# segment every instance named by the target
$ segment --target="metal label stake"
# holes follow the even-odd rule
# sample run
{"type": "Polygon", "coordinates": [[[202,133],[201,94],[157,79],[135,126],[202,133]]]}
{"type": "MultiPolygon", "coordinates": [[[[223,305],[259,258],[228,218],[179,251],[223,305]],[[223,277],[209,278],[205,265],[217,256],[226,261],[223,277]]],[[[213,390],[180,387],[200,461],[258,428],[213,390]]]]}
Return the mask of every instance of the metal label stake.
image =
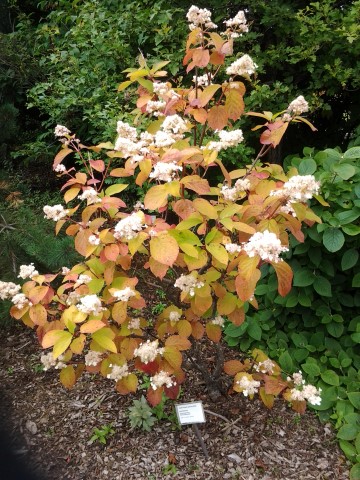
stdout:
{"type": "Polygon", "coordinates": [[[205,423],[206,421],[203,407],[202,402],[190,402],[192,403],[175,404],[176,414],[180,425],[187,425],[191,424],[197,438],[199,442],[203,452],[206,460],[210,457],[209,456],[206,446],[202,437],[199,429],[197,425],[199,423],[205,423]]]}

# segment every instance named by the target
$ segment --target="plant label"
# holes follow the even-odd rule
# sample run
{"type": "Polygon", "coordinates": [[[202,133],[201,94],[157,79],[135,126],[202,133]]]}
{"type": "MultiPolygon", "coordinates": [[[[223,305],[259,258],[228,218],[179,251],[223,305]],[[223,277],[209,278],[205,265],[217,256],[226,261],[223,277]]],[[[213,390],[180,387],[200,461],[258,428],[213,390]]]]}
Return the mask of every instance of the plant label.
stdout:
{"type": "Polygon", "coordinates": [[[178,420],[181,425],[190,424],[201,423],[205,423],[205,416],[203,407],[202,402],[193,402],[180,404],[175,405],[176,413],[178,420]]]}

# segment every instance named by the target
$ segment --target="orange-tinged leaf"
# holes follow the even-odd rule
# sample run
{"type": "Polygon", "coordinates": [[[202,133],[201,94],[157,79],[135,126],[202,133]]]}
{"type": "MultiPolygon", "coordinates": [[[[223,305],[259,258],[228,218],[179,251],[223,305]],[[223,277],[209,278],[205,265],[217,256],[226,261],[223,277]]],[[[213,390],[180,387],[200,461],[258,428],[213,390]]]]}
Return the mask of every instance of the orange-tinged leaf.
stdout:
{"type": "Polygon", "coordinates": [[[165,184],[161,185],[157,185],[150,188],[146,194],[144,200],[144,204],[146,209],[151,210],[156,210],[167,205],[168,191],[165,184]]]}
{"type": "Polygon", "coordinates": [[[75,385],[76,381],[76,376],[73,365],[68,365],[68,366],[62,369],[61,368],[60,376],[60,380],[63,385],[68,389],[70,389],[75,385]]]}
{"type": "Polygon", "coordinates": [[[146,397],[149,404],[153,406],[153,407],[157,405],[161,402],[162,399],[163,387],[161,387],[155,390],[152,389],[152,387],[149,387],[147,391],[147,395],[146,397]]]}
{"type": "Polygon", "coordinates": [[[150,257],[149,262],[149,266],[151,271],[154,275],[162,280],[165,276],[169,268],[169,266],[159,262],[154,259],[155,258],[150,257]]]}
{"type": "Polygon", "coordinates": [[[53,346],[59,339],[63,338],[63,334],[65,334],[69,333],[59,329],[55,329],[47,332],[44,336],[42,340],[41,344],[43,348],[48,348],[53,346]]]}
{"type": "Polygon", "coordinates": [[[220,326],[218,325],[213,324],[210,322],[209,321],[206,325],[206,333],[209,339],[214,342],[217,343],[220,341],[222,333],[222,330],[220,326]]]}
{"type": "Polygon", "coordinates": [[[105,323],[100,320],[94,319],[95,320],[91,320],[83,324],[80,328],[80,332],[85,334],[86,333],[93,333],[99,330],[104,327],[105,327],[105,323]]]}
{"type": "MultiPolygon", "coordinates": [[[[195,212],[195,209],[191,200],[185,199],[180,199],[173,204],[172,207],[176,214],[183,220],[187,218],[193,213],[195,212]]],[[[200,219],[199,222],[201,221],[200,219]]]]}
{"type": "Polygon", "coordinates": [[[226,95],[225,107],[227,110],[228,117],[232,120],[238,120],[244,111],[245,105],[241,93],[237,89],[231,88],[226,95]]]}
{"type": "Polygon", "coordinates": [[[219,105],[221,106],[213,106],[208,112],[208,119],[207,119],[209,127],[213,129],[214,130],[223,130],[223,128],[227,125],[228,121],[228,113],[226,108],[227,107],[219,105]]]}
{"type": "Polygon", "coordinates": [[[113,340],[115,336],[114,332],[109,328],[105,327],[93,333],[92,336],[93,340],[99,345],[103,348],[110,351],[110,352],[117,353],[117,349],[115,344],[113,340]]]}
{"type": "Polygon", "coordinates": [[[277,396],[278,395],[284,390],[288,387],[288,386],[287,382],[281,380],[281,379],[282,378],[265,375],[265,393],[277,396]]]}
{"type": "Polygon", "coordinates": [[[245,312],[243,308],[236,308],[234,311],[227,315],[229,319],[234,325],[239,326],[244,322],[245,318],[245,312]]]}
{"type": "Polygon", "coordinates": [[[179,253],[179,248],[178,244],[174,238],[169,235],[167,231],[165,231],[160,233],[156,236],[151,238],[150,243],[150,252],[155,261],[167,265],[171,267],[176,260],[179,253]]]}
{"type": "Polygon", "coordinates": [[[88,240],[90,236],[92,234],[91,230],[87,229],[83,230],[80,230],[77,234],[75,238],[75,248],[77,252],[81,255],[85,257],[87,256],[89,243],[88,240]]]}
{"type": "Polygon", "coordinates": [[[254,295],[255,290],[257,283],[261,276],[260,270],[256,269],[253,274],[251,278],[243,277],[240,273],[235,279],[236,291],[240,299],[245,302],[251,299],[254,295]]]}
{"type": "Polygon", "coordinates": [[[178,398],[180,389],[179,380],[176,384],[171,387],[164,387],[164,392],[166,396],[170,399],[175,400],[178,398]]]}
{"type": "Polygon", "coordinates": [[[21,309],[18,309],[14,304],[10,309],[10,315],[14,318],[18,320],[20,320],[23,316],[29,310],[29,306],[28,305],[21,309]]]}
{"type": "Polygon", "coordinates": [[[178,335],[172,335],[166,339],[165,346],[166,347],[176,347],[177,350],[186,350],[190,348],[191,346],[191,342],[185,337],[178,335]]]}
{"type": "Polygon", "coordinates": [[[225,54],[217,51],[213,51],[210,56],[210,58],[209,62],[214,65],[220,65],[224,64],[225,54]]]}
{"type": "Polygon", "coordinates": [[[260,143],[264,145],[271,145],[275,148],[280,142],[283,136],[284,135],[289,124],[288,122],[276,121],[276,122],[267,124],[268,129],[263,132],[260,138],[260,143]]]}
{"type": "Polygon", "coordinates": [[[47,319],[47,312],[43,305],[39,304],[35,304],[37,305],[32,305],[29,309],[29,315],[33,323],[37,325],[43,325],[46,323],[47,319]]]}
{"type": "Polygon", "coordinates": [[[29,291],[28,296],[31,302],[31,303],[36,304],[43,300],[44,298],[47,294],[50,287],[46,286],[36,286],[29,291]]]}
{"type": "Polygon", "coordinates": [[[64,197],[65,202],[67,203],[72,200],[77,196],[80,191],[80,188],[76,187],[72,187],[74,188],[71,188],[65,192],[64,197]]]}
{"type": "Polygon", "coordinates": [[[221,86],[222,85],[215,84],[211,84],[204,88],[204,90],[199,93],[198,98],[200,102],[200,106],[202,107],[206,106],[216,92],[221,86]]]}
{"type": "Polygon", "coordinates": [[[211,308],[212,304],[212,300],[211,295],[205,296],[207,297],[202,297],[196,294],[195,293],[195,297],[192,298],[191,303],[191,307],[193,311],[196,315],[201,316],[211,308]]]}
{"type": "Polygon", "coordinates": [[[202,67],[202,68],[207,66],[209,62],[210,56],[209,51],[206,49],[202,48],[198,48],[193,51],[193,55],[192,58],[194,65],[195,66],[202,67]]]}
{"type": "Polygon", "coordinates": [[[210,192],[210,186],[207,180],[202,178],[197,175],[191,175],[182,178],[180,183],[185,185],[185,188],[188,189],[192,190],[199,194],[199,195],[206,194],[210,192]]]}
{"type": "Polygon", "coordinates": [[[229,360],[224,363],[224,367],[223,368],[226,374],[231,375],[229,376],[234,376],[238,373],[242,371],[246,368],[244,364],[238,360],[229,360]]]}
{"type": "Polygon", "coordinates": [[[110,261],[116,261],[118,256],[119,256],[119,246],[116,244],[109,244],[111,245],[106,245],[104,249],[104,254],[106,258],[110,261]]]}
{"type": "Polygon", "coordinates": [[[67,147],[65,147],[55,156],[53,164],[53,169],[55,169],[57,165],[59,165],[66,156],[73,152],[73,150],[67,147]]]}
{"type": "Polygon", "coordinates": [[[95,170],[101,173],[102,172],[105,170],[105,164],[103,160],[90,160],[89,162],[91,167],[95,170]]]}
{"type": "Polygon", "coordinates": [[[292,405],[291,406],[292,408],[296,413],[303,414],[305,413],[307,404],[306,405],[306,401],[291,401],[292,405]]]}
{"type": "Polygon", "coordinates": [[[194,109],[196,108],[189,110],[189,113],[191,113],[196,121],[204,125],[207,120],[207,111],[203,108],[194,109]]]}
{"type": "Polygon", "coordinates": [[[125,395],[129,393],[135,393],[137,390],[138,383],[138,379],[136,375],[132,373],[128,375],[119,380],[116,384],[116,389],[120,394],[125,395]]]}
{"type": "Polygon", "coordinates": [[[280,295],[284,297],[290,292],[292,284],[293,274],[291,267],[285,262],[282,260],[278,262],[270,262],[274,269],[276,273],[278,281],[278,291],[280,295]]]}
{"type": "Polygon", "coordinates": [[[192,335],[196,340],[200,340],[203,337],[204,333],[205,330],[203,325],[198,321],[196,321],[191,323],[192,329],[192,335]]]}
{"type": "Polygon", "coordinates": [[[266,407],[270,409],[273,408],[275,398],[274,395],[269,394],[265,392],[265,388],[264,387],[260,387],[259,391],[259,395],[262,401],[266,407]]]}
{"type": "Polygon", "coordinates": [[[170,346],[166,346],[164,350],[163,358],[164,356],[164,358],[175,370],[180,369],[182,362],[182,355],[179,350],[178,348],[170,346]]]}
{"type": "Polygon", "coordinates": [[[76,338],[72,341],[70,345],[70,349],[74,354],[78,354],[78,355],[82,353],[85,345],[86,337],[85,335],[81,334],[80,335],[80,336],[76,338]]]}

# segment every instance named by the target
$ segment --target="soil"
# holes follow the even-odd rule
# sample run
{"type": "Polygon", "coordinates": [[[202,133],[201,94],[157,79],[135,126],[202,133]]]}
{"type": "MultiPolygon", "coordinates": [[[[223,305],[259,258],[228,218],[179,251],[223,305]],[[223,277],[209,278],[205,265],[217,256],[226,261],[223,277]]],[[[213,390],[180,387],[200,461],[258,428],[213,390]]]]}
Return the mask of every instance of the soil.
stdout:
{"type": "MultiPolygon", "coordinates": [[[[189,426],[178,427],[175,420],[173,402],[167,402],[164,411],[170,417],[156,422],[150,432],[131,428],[128,415],[134,399],[139,399],[143,392],[123,397],[113,389],[113,381],[84,372],[73,389],[67,390],[60,384],[58,371],[41,372],[40,357],[43,351],[36,341],[34,332],[17,322],[9,328],[0,330],[0,365],[1,397],[0,420],[7,430],[0,440],[0,463],[4,463],[5,450],[10,444],[12,451],[7,463],[16,465],[25,464],[30,474],[13,476],[5,470],[5,465],[0,464],[0,478],[4,480],[39,478],[46,480],[141,480],[182,479],[301,480],[344,480],[349,478],[349,465],[338,447],[334,432],[329,424],[321,424],[315,414],[309,411],[300,416],[288,408],[280,399],[270,411],[258,400],[251,401],[240,394],[221,396],[215,403],[210,400],[203,381],[189,363],[186,382],[183,387],[179,403],[201,401],[205,410],[206,423],[197,425],[209,456],[207,458],[193,428],[189,426]],[[107,435],[105,446],[97,440],[91,441],[95,430],[112,425],[113,434],[107,435]]],[[[147,286],[148,314],[159,304],[157,285],[144,279],[147,286]]],[[[202,342],[202,355],[214,364],[216,355],[210,342],[202,342]]],[[[229,349],[226,353],[235,359],[236,352],[229,349]]]]}

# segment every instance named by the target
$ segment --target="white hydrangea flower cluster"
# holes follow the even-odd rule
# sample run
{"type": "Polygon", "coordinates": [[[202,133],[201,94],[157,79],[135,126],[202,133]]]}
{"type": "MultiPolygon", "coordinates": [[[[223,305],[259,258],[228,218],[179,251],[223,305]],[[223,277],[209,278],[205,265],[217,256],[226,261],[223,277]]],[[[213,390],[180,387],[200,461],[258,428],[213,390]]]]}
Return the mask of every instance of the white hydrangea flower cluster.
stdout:
{"type": "Polygon", "coordinates": [[[84,274],[80,274],[78,278],[74,285],[74,288],[76,288],[81,285],[86,284],[88,284],[92,279],[93,278],[88,275],[84,274]]]}
{"type": "Polygon", "coordinates": [[[130,215],[120,220],[115,227],[114,233],[114,237],[119,240],[123,238],[130,240],[136,237],[143,227],[146,227],[140,215],[138,215],[136,211],[130,215]]]}
{"type": "Polygon", "coordinates": [[[120,301],[127,301],[132,297],[136,295],[136,293],[129,287],[125,287],[125,288],[121,290],[117,290],[117,291],[113,293],[113,297],[119,300],[120,301]]]}
{"type": "Polygon", "coordinates": [[[248,26],[247,26],[245,14],[243,10],[240,10],[236,15],[234,18],[224,21],[225,25],[226,23],[227,28],[226,32],[222,32],[223,36],[224,35],[230,36],[230,38],[237,38],[243,34],[248,32],[248,26]]]}
{"type": "Polygon", "coordinates": [[[49,354],[45,354],[41,355],[40,360],[43,365],[43,370],[46,371],[53,367],[53,368],[57,369],[61,369],[66,367],[66,364],[61,361],[64,359],[64,355],[60,355],[57,359],[55,359],[52,352],[47,353],[49,354]]]}
{"type": "Polygon", "coordinates": [[[170,90],[170,84],[167,82],[153,82],[153,92],[158,95],[160,95],[162,96],[167,94],[170,90]]]}
{"type": "Polygon", "coordinates": [[[96,246],[100,244],[100,239],[97,235],[93,234],[94,235],[90,235],[88,240],[91,245],[96,246]]]}
{"type": "Polygon", "coordinates": [[[195,296],[195,288],[200,288],[204,286],[204,283],[200,281],[197,281],[191,274],[187,275],[182,274],[176,281],[174,285],[174,286],[178,288],[182,291],[187,293],[191,296],[195,296]]]}
{"type": "Polygon", "coordinates": [[[69,129],[66,127],[61,125],[57,125],[55,128],[54,133],[55,136],[59,138],[70,134],[71,133],[69,129]]]}
{"type": "Polygon", "coordinates": [[[182,167],[177,165],[175,162],[158,162],[154,167],[153,171],[150,173],[149,177],[160,181],[171,182],[175,177],[177,171],[182,172],[182,167]]]}
{"type": "Polygon", "coordinates": [[[39,273],[35,268],[33,263],[29,264],[31,265],[22,265],[21,264],[19,273],[18,278],[26,279],[28,278],[32,279],[35,276],[39,275],[39,273]]]}
{"type": "Polygon", "coordinates": [[[76,292],[73,291],[69,293],[66,300],[66,305],[71,306],[69,305],[74,305],[78,303],[81,297],[81,295],[76,292]]]}
{"type": "Polygon", "coordinates": [[[242,247],[240,245],[233,243],[227,243],[226,245],[225,243],[225,248],[230,254],[239,253],[241,251],[242,247]]]}
{"type": "Polygon", "coordinates": [[[176,383],[171,377],[168,372],[162,370],[156,374],[152,377],[150,377],[150,383],[153,390],[155,390],[165,385],[168,389],[169,388],[176,385],[176,383]]]}
{"type": "Polygon", "coordinates": [[[210,321],[211,324],[217,325],[221,327],[223,327],[225,322],[225,319],[221,316],[219,315],[210,321]]]}
{"type": "Polygon", "coordinates": [[[99,203],[101,203],[101,198],[98,197],[98,192],[93,188],[91,187],[83,191],[81,195],[79,195],[79,199],[82,200],[86,200],[88,205],[99,203]]]}
{"type": "Polygon", "coordinates": [[[61,273],[64,277],[65,276],[70,272],[70,269],[69,268],[64,266],[65,267],[62,267],[61,273]]]}
{"type": "Polygon", "coordinates": [[[270,192],[270,195],[280,197],[287,198],[289,203],[303,202],[303,203],[312,198],[314,195],[319,193],[320,186],[320,182],[316,181],[314,175],[295,175],[289,179],[289,181],[285,182],[281,188],[270,192]]]}
{"type": "Polygon", "coordinates": [[[259,362],[256,364],[254,366],[255,371],[271,375],[273,373],[275,365],[270,359],[267,359],[262,362],[259,362]]]}
{"type": "Polygon", "coordinates": [[[140,321],[141,323],[140,318],[132,318],[128,323],[128,329],[133,330],[137,330],[141,328],[140,321]]]}
{"type": "Polygon", "coordinates": [[[141,343],[138,348],[137,347],[134,351],[134,356],[139,357],[142,363],[147,364],[150,362],[154,361],[156,359],[157,355],[162,355],[164,351],[164,348],[159,348],[158,345],[158,340],[151,342],[148,339],[146,343],[141,343]]]}
{"type": "Polygon", "coordinates": [[[210,73],[206,74],[205,74],[197,76],[193,76],[193,78],[192,80],[195,84],[197,81],[197,85],[200,86],[207,86],[211,84],[212,84],[213,75],[210,73]]]}
{"type": "Polygon", "coordinates": [[[236,382],[243,390],[242,391],[243,395],[246,397],[253,395],[257,393],[260,386],[260,382],[258,381],[249,379],[247,376],[243,376],[241,379],[236,382]]]}
{"type": "Polygon", "coordinates": [[[235,201],[238,197],[240,192],[243,192],[250,189],[251,185],[249,180],[247,179],[239,179],[235,182],[234,187],[230,187],[227,185],[223,185],[220,192],[224,199],[230,201],[235,201]]]}
{"type": "Polygon", "coordinates": [[[302,95],[300,96],[299,96],[290,103],[287,109],[288,111],[292,112],[293,115],[300,115],[309,111],[309,107],[308,103],[302,95]]]}
{"type": "Polygon", "coordinates": [[[0,299],[3,300],[11,299],[13,297],[17,294],[18,294],[21,289],[21,286],[16,284],[12,282],[4,282],[0,281],[0,299]]]}
{"type": "Polygon", "coordinates": [[[59,205],[49,206],[47,205],[43,207],[43,212],[45,213],[44,218],[51,220],[56,221],[60,220],[67,216],[68,212],[69,211],[62,206],[63,205],[57,204],[59,205]]]}
{"type": "Polygon", "coordinates": [[[211,21],[211,12],[206,9],[201,9],[193,5],[192,5],[189,10],[186,16],[189,22],[189,29],[194,30],[195,28],[204,26],[207,29],[214,29],[218,26],[211,21]]]}
{"type": "Polygon", "coordinates": [[[21,309],[25,307],[26,306],[31,306],[33,305],[25,295],[26,294],[20,293],[18,293],[14,295],[11,300],[14,305],[17,309],[21,309]]]}
{"type": "Polygon", "coordinates": [[[80,303],[77,304],[76,307],[80,312],[87,314],[92,314],[96,316],[100,314],[103,310],[105,310],[102,306],[100,298],[96,295],[94,294],[90,294],[92,295],[86,295],[81,298],[80,299],[80,303]]]}
{"type": "Polygon", "coordinates": [[[288,377],[287,380],[290,381],[292,380],[296,386],[292,389],[290,391],[291,396],[291,400],[296,401],[307,401],[313,405],[321,405],[321,388],[317,389],[314,385],[309,384],[305,384],[305,380],[303,380],[301,371],[293,374],[293,378],[288,377]]]}
{"type": "Polygon", "coordinates": [[[115,143],[114,149],[121,152],[124,158],[128,158],[131,157],[135,158],[135,161],[141,161],[144,157],[149,151],[147,147],[153,140],[153,136],[146,132],[140,135],[140,140],[138,140],[138,136],[136,128],[132,127],[127,122],[117,121],[117,129],[118,137],[115,143]]]}
{"type": "Polygon", "coordinates": [[[57,165],[54,169],[55,172],[59,173],[63,173],[67,170],[65,166],[66,165],[64,165],[60,163],[60,164],[57,165]]]}
{"type": "Polygon", "coordinates": [[[236,75],[241,76],[248,77],[255,73],[257,66],[249,55],[246,54],[241,57],[235,61],[227,68],[226,73],[229,75],[236,75]]]}
{"type": "Polygon", "coordinates": [[[220,139],[220,141],[211,141],[204,147],[208,150],[214,150],[218,151],[237,146],[238,144],[242,142],[244,138],[243,133],[241,129],[229,131],[222,130],[217,132],[220,139]]]}
{"type": "Polygon", "coordinates": [[[249,257],[253,257],[258,254],[262,260],[277,262],[281,260],[279,257],[280,253],[288,251],[288,247],[282,246],[279,238],[273,233],[266,230],[263,232],[257,232],[251,236],[248,242],[244,244],[243,249],[249,257]]]}
{"type": "Polygon", "coordinates": [[[157,117],[163,115],[164,115],[164,111],[166,106],[166,102],[161,100],[157,101],[149,100],[146,105],[146,112],[152,114],[157,117]]]}
{"type": "Polygon", "coordinates": [[[181,135],[185,133],[189,128],[187,124],[178,114],[174,114],[166,117],[161,127],[162,128],[164,132],[169,133],[181,135]]]}
{"type": "Polygon", "coordinates": [[[121,366],[117,365],[109,364],[109,367],[113,369],[112,370],[111,373],[107,374],[107,378],[113,380],[118,381],[130,374],[127,363],[125,363],[125,364],[121,366]]]}
{"type": "Polygon", "coordinates": [[[169,319],[170,321],[175,323],[180,320],[181,316],[181,314],[180,313],[176,311],[171,311],[169,315],[169,319]]]}
{"type": "Polygon", "coordinates": [[[97,366],[100,362],[102,359],[102,355],[104,355],[100,352],[89,350],[87,354],[86,354],[84,358],[86,367],[87,366],[97,366]]]}

